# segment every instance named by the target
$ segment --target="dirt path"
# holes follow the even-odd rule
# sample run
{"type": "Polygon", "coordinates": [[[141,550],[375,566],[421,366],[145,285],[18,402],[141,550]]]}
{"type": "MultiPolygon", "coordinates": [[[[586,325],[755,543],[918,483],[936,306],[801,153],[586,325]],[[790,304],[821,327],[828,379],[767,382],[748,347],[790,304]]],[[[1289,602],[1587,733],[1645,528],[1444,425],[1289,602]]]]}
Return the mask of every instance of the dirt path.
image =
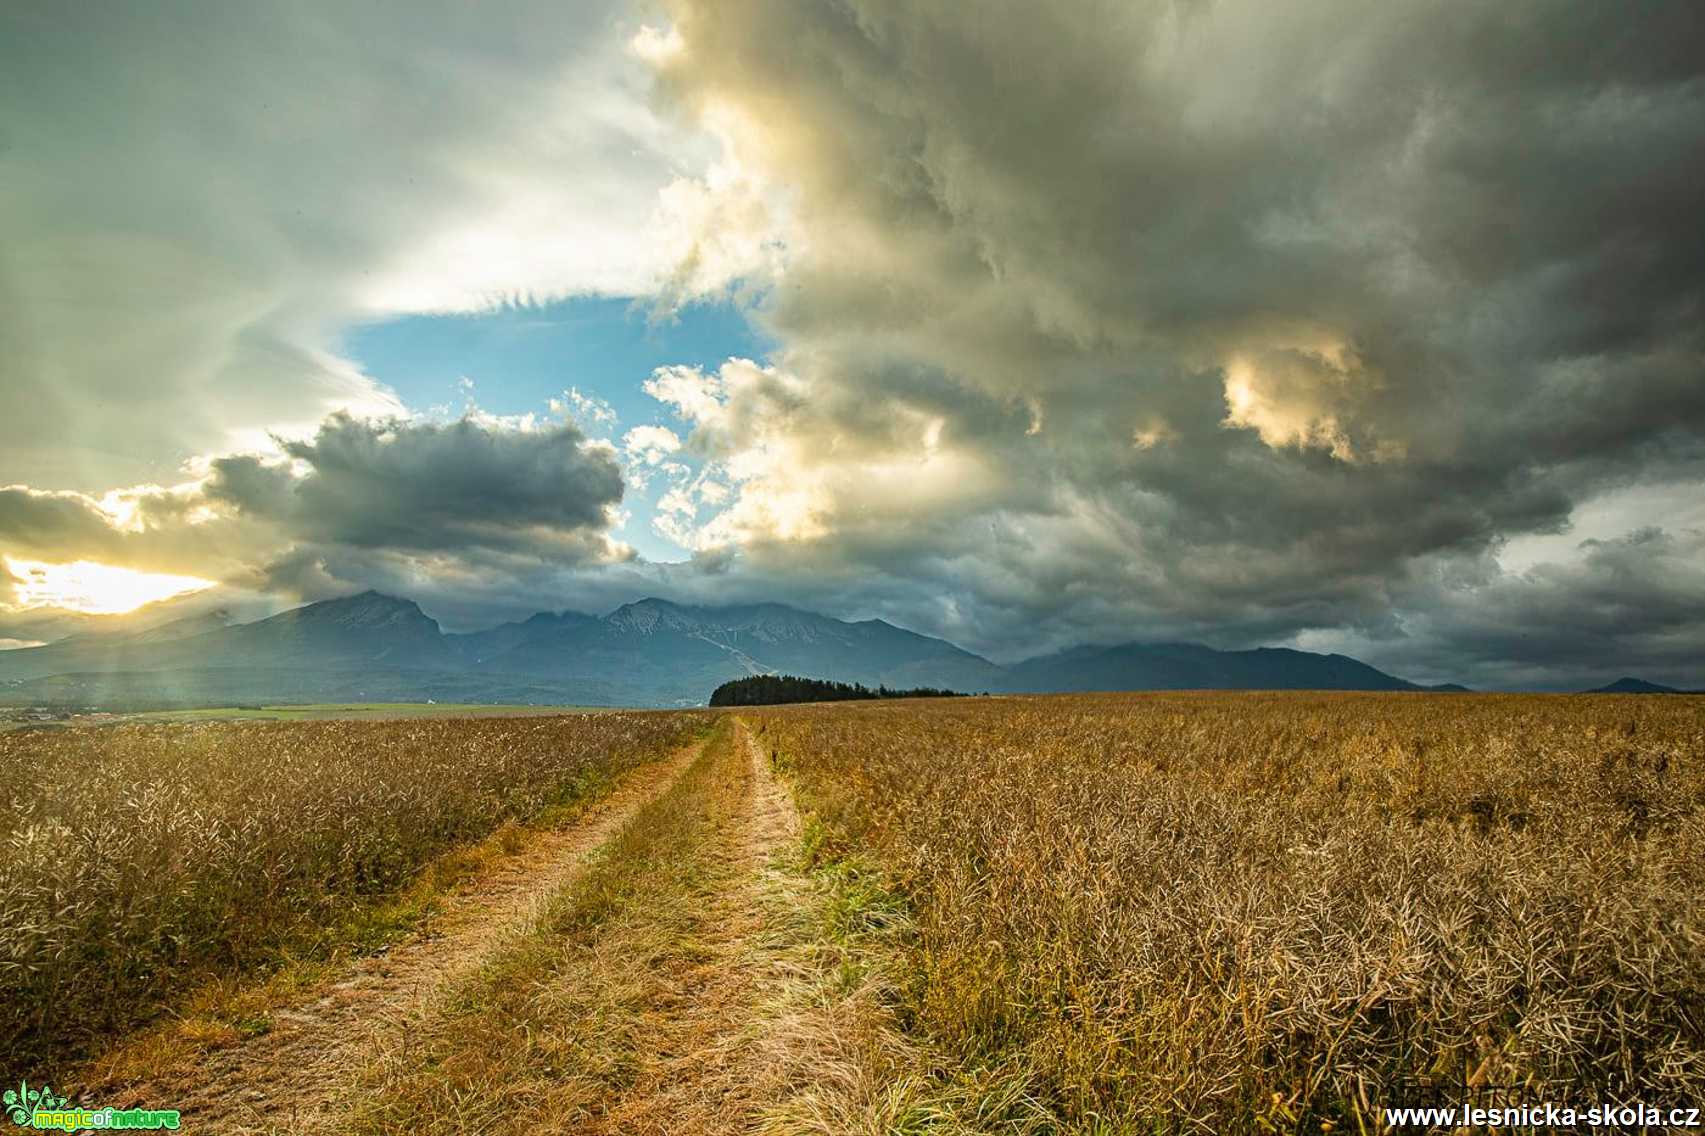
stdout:
{"type": "Polygon", "coordinates": [[[671,968],[645,1025],[646,1055],[636,1078],[601,1114],[588,1131],[615,1136],[751,1132],[762,1110],[785,1093],[797,1063],[777,1058],[776,990],[787,983],[799,937],[792,916],[803,908],[800,879],[781,859],[798,841],[800,819],[788,790],[775,778],[761,748],[743,721],[736,720],[735,744],[742,750],[748,788],[740,811],[716,854],[728,882],[701,911],[705,931],[695,940],[698,949],[671,968]]]}
{"type": "MultiPolygon", "coordinates": [[[[734,760],[723,766],[722,785],[739,791],[698,848],[706,889],[693,896],[695,913],[684,933],[677,929],[672,949],[647,954],[636,995],[621,1002],[628,1051],[636,1055],[633,1070],[605,1082],[605,1091],[588,1107],[558,1112],[566,1122],[538,1129],[584,1136],[825,1136],[923,1129],[939,1114],[921,1102],[919,1084],[909,1073],[925,1064],[898,1028],[893,1006],[898,996],[883,935],[901,930],[903,921],[869,880],[847,892],[847,878],[814,870],[801,861],[801,820],[789,787],[773,774],[765,745],[742,718],[733,721],[734,760]]],[[[592,955],[589,965],[570,969],[562,980],[583,988],[609,963],[592,955]]]]}
{"type": "Polygon", "coordinates": [[[99,1095],[119,1106],[134,1102],[181,1110],[186,1132],[252,1133],[338,1131],[337,1103],[351,1077],[374,1051],[392,1046],[458,982],[474,972],[505,943],[529,930],[545,902],[576,878],[591,853],[622,828],[635,813],[675,782],[704,745],[699,742],[662,761],[637,769],[573,827],[536,835],[523,849],[445,899],[444,909],[425,931],[380,955],[356,961],[297,1005],[273,1014],[270,1031],[208,1054],[145,1083],[101,1086],[99,1095]]]}

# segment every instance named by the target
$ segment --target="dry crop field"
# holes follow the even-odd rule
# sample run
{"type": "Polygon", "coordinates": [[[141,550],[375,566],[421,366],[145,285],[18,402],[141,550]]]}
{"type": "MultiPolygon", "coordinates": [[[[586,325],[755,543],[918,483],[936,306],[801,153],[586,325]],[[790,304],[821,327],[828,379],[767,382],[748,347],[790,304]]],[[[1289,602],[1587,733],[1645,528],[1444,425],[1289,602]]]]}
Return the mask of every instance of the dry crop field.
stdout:
{"type": "Polygon", "coordinates": [[[902,1012],[941,1052],[937,1080],[975,1080],[985,1123],[991,1099],[1008,1102],[992,1127],[1086,1131],[1376,1128],[1375,1109],[1416,1099],[1406,1081],[1530,1087],[1530,1099],[1580,1103],[1607,1083],[1623,1098],[1699,1106],[1705,1094],[1705,700],[1686,698],[1313,694],[1156,694],[789,707],[745,713],[773,760],[795,776],[802,807],[816,815],[826,856],[871,857],[911,909],[902,1012]]]}
{"type": "Polygon", "coordinates": [[[522,1123],[577,1133],[915,1134],[1386,1131],[1379,1109],[1487,1090],[1520,1089],[1528,1102],[1705,1104],[1705,699],[1675,697],[1172,693],[932,700],[486,720],[136,726],[0,736],[7,788],[0,817],[0,1027],[6,1069],[41,1069],[86,1100],[180,1108],[191,1132],[492,1132],[522,1123]],[[272,1000],[252,1000],[254,1027],[148,1047],[198,975],[263,973],[271,959],[332,945],[336,959],[272,1000]],[[453,864],[470,864],[438,912],[397,927],[374,915],[384,950],[364,954],[360,916],[453,864]],[[104,1035],[118,1056],[76,1064],[104,1035]]]}
{"type": "Polygon", "coordinates": [[[703,729],[707,716],[690,713],[599,713],[549,718],[125,726],[0,734],[0,1068],[30,1074],[145,1015],[198,978],[255,964],[280,948],[312,951],[366,904],[394,893],[429,861],[452,847],[602,790],[623,772],[703,729]]]}

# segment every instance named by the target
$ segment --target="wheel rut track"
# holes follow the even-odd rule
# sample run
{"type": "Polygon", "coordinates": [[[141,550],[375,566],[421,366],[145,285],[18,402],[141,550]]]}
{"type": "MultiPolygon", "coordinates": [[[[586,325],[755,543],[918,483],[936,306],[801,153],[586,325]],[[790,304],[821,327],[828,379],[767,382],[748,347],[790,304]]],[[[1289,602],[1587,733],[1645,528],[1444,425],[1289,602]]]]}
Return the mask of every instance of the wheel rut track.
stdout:
{"type": "Polygon", "coordinates": [[[672,786],[707,743],[700,740],[664,760],[635,769],[572,826],[537,834],[521,849],[446,897],[441,911],[424,930],[380,954],[356,960],[297,1003],[273,1012],[268,1032],[204,1053],[145,1081],[90,1083],[85,1093],[121,1107],[174,1107],[181,1112],[186,1133],[303,1133],[339,1131],[340,1105],[369,1055],[406,1037],[410,1024],[431,1013],[447,993],[515,937],[529,931],[547,901],[578,877],[589,857],[649,802],[672,786]]]}
{"type": "Polygon", "coordinates": [[[727,884],[704,910],[706,956],[668,976],[669,991],[652,1019],[650,1055],[637,1079],[585,1131],[603,1136],[703,1136],[753,1132],[763,1112],[790,1088],[792,1061],[779,1052],[772,1007],[776,985],[788,982],[790,944],[787,912],[800,902],[797,878],[780,865],[783,854],[798,843],[801,821],[788,788],[774,776],[759,744],[743,720],[735,718],[733,742],[744,766],[747,791],[734,828],[715,853],[729,868],[727,884]]]}

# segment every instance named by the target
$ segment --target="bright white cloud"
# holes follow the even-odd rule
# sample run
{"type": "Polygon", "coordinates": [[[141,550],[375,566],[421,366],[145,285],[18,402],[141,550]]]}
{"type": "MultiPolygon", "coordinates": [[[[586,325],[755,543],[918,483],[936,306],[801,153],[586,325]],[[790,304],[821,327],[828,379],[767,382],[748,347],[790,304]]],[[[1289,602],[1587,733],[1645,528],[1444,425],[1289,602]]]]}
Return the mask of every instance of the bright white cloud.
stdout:
{"type": "Polygon", "coordinates": [[[582,392],[577,388],[569,388],[561,397],[549,400],[548,406],[552,413],[569,418],[588,431],[598,431],[610,429],[617,423],[618,414],[608,401],[582,392]]]}
{"type": "Polygon", "coordinates": [[[1378,378],[1366,372],[1355,356],[1341,345],[1334,344],[1320,349],[1281,348],[1235,354],[1223,366],[1227,427],[1253,429],[1269,447],[1323,448],[1339,461],[1352,462],[1373,457],[1386,461],[1403,455],[1403,443],[1390,440],[1372,441],[1357,423],[1358,408],[1378,391],[1378,378]]]}
{"type": "Polygon", "coordinates": [[[111,614],[129,612],[146,604],[214,587],[214,581],[194,577],[147,572],[86,560],[60,564],[6,558],[0,560],[13,579],[15,607],[25,609],[49,607],[90,614],[111,614]]]}
{"type": "Polygon", "coordinates": [[[627,454],[653,466],[659,465],[666,456],[680,450],[682,442],[673,430],[661,426],[647,425],[631,429],[624,435],[623,444],[627,454]]]}
{"type": "Polygon", "coordinates": [[[567,5],[530,0],[494,5],[310,2],[261,8],[194,1],[159,8],[7,9],[0,16],[0,71],[11,94],[0,102],[8,172],[0,181],[0,214],[8,220],[0,261],[0,341],[7,343],[8,414],[0,417],[0,480],[89,490],[162,478],[191,455],[264,448],[275,431],[303,437],[331,410],[393,416],[406,408],[335,350],[350,323],[391,313],[465,311],[587,293],[644,294],[668,277],[675,251],[659,237],[660,191],[707,168],[719,148],[709,136],[653,112],[650,66],[633,52],[626,5],[614,1],[567,5]]]}

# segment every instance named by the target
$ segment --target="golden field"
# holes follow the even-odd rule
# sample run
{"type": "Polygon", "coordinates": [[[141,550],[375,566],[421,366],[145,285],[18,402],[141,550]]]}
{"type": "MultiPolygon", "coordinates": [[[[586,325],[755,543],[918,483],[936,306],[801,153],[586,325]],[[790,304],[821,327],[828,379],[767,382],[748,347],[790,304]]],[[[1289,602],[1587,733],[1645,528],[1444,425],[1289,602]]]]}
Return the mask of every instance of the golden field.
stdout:
{"type": "Polygon", "coordinates": [[[229,1123],[232,1101],[295,1112],[302,1093],[341,1131],[480,1130],[517,1114],[559,1117],[565,1131],[920,1134],[1385,1131],[1381,1108],[1514,1092],[1527,1102],[1695,1105],[1705,1099],[1705,700],[1687,697],[1170,693],[932,700],[506,719],[128,726],[0,736],[8,789],[0,813],[0,1062],[67,1079],[78,1055],[122,1046],[83,1086],[186,1104],[186,1117],[229,1123]],[[164,1014],[176,1025],[167,1045],[125,1028],[164,1014]],[[193,986],[211,977],[264,983],[221,986],[186,1010],[193,986]],[[365,1021],[404,1023],[395,1034],[351,1034],[365,1021]],[[460,975],[436,994],[426,975],[460,975]]]}
{"type": "Polygon", "coordinates": [[[678,744],[709,722],[703,713],[599,713],[548,718],[163,725],[0,733],[0,1067],[28,1072],[101,1041],[200,979],[253,967],[284,950],[307,953],[376,945],[392,930],[361,919],[445,851],[603,790],[620,774],[678,744]]]}
{"type": "Polygon", "coordinates": [[[933,1077],[954,1131],[1376,1130],[1379,1106],[1416,1102],[1414,1083],[1525,1088],[1530,1100],[1582,1101],[1606,1086],[1620,1098],[1697,1105],[1705,1092],[1705,700],[1691,698],[1227,693],[1122,695],[787,707],[743,712],[774,762],[793,775],[802,807],[815,817],[820,860],[871,860],[911,910],[895,1012],[940,1054],[933,1077]]]}

